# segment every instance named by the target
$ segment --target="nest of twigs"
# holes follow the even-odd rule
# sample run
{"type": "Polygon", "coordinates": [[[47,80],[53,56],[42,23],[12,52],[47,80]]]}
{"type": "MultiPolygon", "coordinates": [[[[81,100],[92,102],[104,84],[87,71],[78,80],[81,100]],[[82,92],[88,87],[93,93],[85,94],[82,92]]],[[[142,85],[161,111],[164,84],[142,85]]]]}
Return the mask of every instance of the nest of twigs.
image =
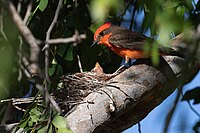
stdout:
{"type": "Polygon", "coordinates": [[[79,104],[84,103],[83,99],[92,92],[97,91],[97,88],[100,88],[104,86],[106,81],[107,81],[113,77],[115,76],[111,74],[99,74],[92,72],[85,72],[83,73],[67,74],[61,77],[61,85],[60,89],[55,92],[53,92],[53,96],[55,96],[55,99],[61,109],[63,114],[65,114],[70,111],[73,107],[79,104]]]}
{"type": "MultiPolygon", "coordinates": [[[[106,85],[107,85],[107,81],[119,74],[106,74],[102,72],[104,71],[99,71],[99,69],[97,69],[97,71],[86,72],[71,74],[67,74],[62,76],[60,82],[58,89],[51,93],[51,95],[61,109],[63,115],[69,114],[71,109],[75,106],[82,103],[86,103],[83,99],[93,92],[98,91],[98,89],[106,85]]],[[[20,107],[26,104],[29,105],[34,102],[38,103],[42,103],[42,98],[39,94],[37,97],[19,98],[14,98],[6,100],[3,100],[3,102],[8,101],[12,101],[12,105],[17,109],[23,111],[27,110],[20,107]]]]}

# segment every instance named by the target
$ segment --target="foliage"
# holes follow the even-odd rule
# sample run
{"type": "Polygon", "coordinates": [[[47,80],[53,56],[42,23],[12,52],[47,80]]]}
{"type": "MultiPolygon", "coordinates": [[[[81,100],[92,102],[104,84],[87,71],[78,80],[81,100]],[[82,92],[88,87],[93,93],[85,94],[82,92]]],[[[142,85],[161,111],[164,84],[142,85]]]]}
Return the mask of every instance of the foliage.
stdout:
{"type": "MultiPolygon", "coordinates": [[[[80,33],[86,33],[87,39],[76,46],[72,43],[68,44],[58,44],[50,46],[50,65],[48,70],[51,81],[49,85],[49,90],[52,91],[56,89],[61,76],[66,73],[70,73],[79,72],[78,60],[77,56],[79,56],[83,71],[90,71],[94,66],[96,62],[100,63],[106,73],[110,73],[116,70],[120,63],[121,58],[114,54],[103,46],[95,46],[91,49],[90,47],[93,40],[93,34],[97,27],[107,20],[119,24],[122,20],[130,23],[131,15],[128,20],[123,20],[123,17],[126,11],[130,9],[130,7],[136,7],[136,13],[144,13],[141,31],[142,33],[149,32],[150,36],[158,40],[158,43],[164,45],[168,45],[171,38],[187,30],[192,26],[196,26],[199,22],[200,2],[195,5],[192,0],[152,0],[154,1],[144,0],[139,1],[129,0],[125,1],[119,0],[64,0],[62,9],[61,10],[56,24],[51,35],[51,38],[65,38],[73,36],[76,30],[80,33]]],[[[10,18],[9,13],[5,5],[5,0],[0,0],[0,24],[1,28],[0,37],[0,99],[4,99],[8,97],[17,96],[21,97],[25,95],[28,90],[30,85],[27,81],[27,77],[23,74],[19,77],[21,54],[29,58],[29,47],[26,42],[20,43],[19,34],[10,18]]],[[[48,127],[49,131],[64,132],[71,132],[63,125],[67,125],[63,118],[50,109],[46,109],[46,107],[33,104],[28,108],[20,122],[19,128],[23,128],[27,131],[33,131],[44,132],[48,127]],[[48,118],[51,118],[49,123],[48,118]]],[[[54,1],[48,0],[37,0],[33,2],[33,7],[27,24],[34,36],[38,39],[45,40],[47,30],[52,21],[59,0],[54,1]]],[[[200,88],[196,88],[188,92],[183,96],[183,100],[189,100],[194,99],[194,104],[199,104],[198,94],[200,88]]],[[[158,49],[155,44],[152,49],[145,47],[146,51],[152,50],[152,60],[155,64],[159,62],[158,53],[158,49]]],[[[28,2],[22,1],[21,16],[24,17],[27,7],[28,2]]],[[[40,67],[44,73],[44,51],[41,51],[40,60],[40,67]]],[[[36,88],[32,95],[34,96],[37,92],[36,88]]],[[[133,27],[137,27],[136,20],[133,27]]],[[[39,46],[44,48],[44,43],[39,46]]],[[[3,116],[3,112],[0,115],[3,116]]],[[[198,127],[199,123],[196,124],[198,127]]]]}
{"type": "Polygon", "coordinates": [[[48,132],[65,133],[72,133],[67,127],[67,123],[64,117],[61,116],[53,110],[51,108],[50,111],[46,110],[44,106],[42,106],[37,103],[33,103],[27,110],[24,115],[21,119],[20,123],[16,129],[17,132],[19,129],[23,129],[23,131],[28,132],[34,132],[41,133],[48,132]]]}

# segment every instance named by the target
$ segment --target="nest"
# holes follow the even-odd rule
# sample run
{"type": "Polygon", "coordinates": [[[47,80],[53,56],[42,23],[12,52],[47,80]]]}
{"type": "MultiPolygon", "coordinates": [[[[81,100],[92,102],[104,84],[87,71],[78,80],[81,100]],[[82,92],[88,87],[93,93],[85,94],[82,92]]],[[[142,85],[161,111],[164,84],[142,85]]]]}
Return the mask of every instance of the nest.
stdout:
{"type": "Polygon", "coordinates": [[[62,114],[66,114],[68,112],[75,106],[79,104],[84,103],[83,98],[84,98],[90,94],[92,92],[97,91],[97,89],[102,87],[105,86],[105,82],[114,77],[115,75],[110,74],[106,74],[102,73],[103,74],[99,74],[92,72],[86,72],[82,73],[68,74],[61,77],[61,88],[52,94],[55,98],[55,99],[62,111],[62,114]]]}
{"type": "MultiPolygon", "coordinates": [[[[60,83],[60,87],[58,87],[58,89],[51,93],[51,97],[55,100],[63,112],[60,112],[64,115],[68,114],[71,109],[75,106],[82,103],[85,103],[83,99],[93,92],[98,91],[98,89],[108,84],[105,82],[116,76],[117,74],[116,75],[112,74],[99,73],[93,72],[82,72],[84,73],[67,74],[61,77],[60,83]]],[[[22,106],[27,105],[26,107],[28,107],[31,103],[35,102],[41,104],[42,104],[43,99],[39,94],[37,97],[19,98],[14,98],[5,100],[1,100],[1,102],[12,101],[12,105],[17,109],[23,111],[27,111],[25,110],[27,109],[22,106]]]]}

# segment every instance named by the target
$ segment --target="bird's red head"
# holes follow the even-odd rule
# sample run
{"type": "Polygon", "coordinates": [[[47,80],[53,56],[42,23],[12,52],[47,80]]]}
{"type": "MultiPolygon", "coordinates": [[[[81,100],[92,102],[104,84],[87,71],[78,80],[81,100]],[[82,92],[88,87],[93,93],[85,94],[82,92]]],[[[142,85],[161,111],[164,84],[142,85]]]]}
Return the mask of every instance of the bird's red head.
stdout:
{"type": "Polygon", "coordinates": [[[111,45],[108,43],[108,40],[112,33],[111,32],[109,29],[111,25],[111,24],[112,23],[108,22],[104,24],[97,29],[94,35],[94,41],[92,46],[94,46],[96,44],[103,44],[107,46],[111,45]]]}
{"type": "Polygon", "coordinates": [[[112,23],[108,22],[104,24],[97,29],[94,35],[94,40],[95,42],[98,38],[98,37],[102,31],[103,31],[111,26],[111,24],[112,23]]]}

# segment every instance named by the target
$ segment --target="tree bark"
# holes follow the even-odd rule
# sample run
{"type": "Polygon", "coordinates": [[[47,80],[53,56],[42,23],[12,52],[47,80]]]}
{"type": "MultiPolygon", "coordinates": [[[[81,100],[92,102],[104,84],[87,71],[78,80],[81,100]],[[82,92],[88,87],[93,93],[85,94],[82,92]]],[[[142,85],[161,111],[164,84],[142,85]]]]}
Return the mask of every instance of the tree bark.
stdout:
{"type": "MultiPolygon", "coordinates": [[[[66,116],[68,123],[69,128],[75,133],[86,133],[93,132],[98,133],[102,132],[107,133],[105,132],[111,133],[120,132],[126,129],[139,122],[144,118],[157,106],[161,103],[176,89],[178,85],[183,84],[183,80],[180,82],[179,78],[184,79],[184,81],[189,81],[198,71],[200,67],[200,57],[197,55],[199,50],[195,50],[196,55],[192,56],[194,63],[193,68],[194,69],[183,78],[186,66],[190,63],[190,56],[185,59],[174,56],[166,56],[160,59],[160,65],[156,67],[152,65],[148,59],[144,59],[139,61],[139,62],[112,79],[106,82],[104,87],[102,87],[90,94],[84,99],[85,103],[78,105],[70,114],[66,116]]],[[[177,50],[185,55],[191,55],[186,45],[181,38],[183,36],[179,36],[179,37],[173,40],[172,44],[177,50]]]]}

